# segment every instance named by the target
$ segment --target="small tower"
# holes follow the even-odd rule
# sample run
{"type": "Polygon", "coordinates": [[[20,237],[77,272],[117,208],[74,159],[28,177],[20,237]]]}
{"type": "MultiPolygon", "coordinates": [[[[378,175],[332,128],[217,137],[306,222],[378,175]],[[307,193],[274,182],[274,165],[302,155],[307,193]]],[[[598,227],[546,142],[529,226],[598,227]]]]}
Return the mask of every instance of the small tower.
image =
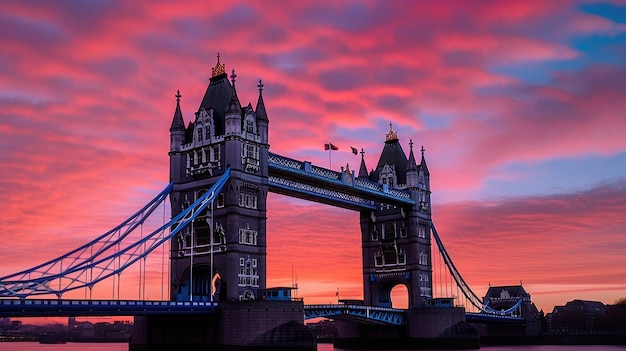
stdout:
{"type": "Polygon", "coordinates": [[[236,91],[235,84],[236,76],[234,68],[230,77],[232,84],[232,92],[225,114],[225,135],[241,135],[241,126],[242,110],[241,105],[236,91]]]}
{"type": "Polygon", "coordinates": [[[419,168],[416,163],[413,151],[413,142],[411,139],[409,143],[410,149],[410,153],[409,158],[407,164],[406,172],[407,182],[407,188],[412,189],[418,187],[419,168]]]}
{"type": "Polygon", "coordinates": [[[268,126],[269,122],[266,111],[262,93],[264,85],[260,78],[257,86],[259,91],[259,94],[256,107],[257,122],[258,132],[261,137],[260,142],[267,144],[268,142],[267,138],[268,132],[268,126]]]}
{"type": "Polygon", "coordinates": [[[181,95],[178,89],[176,96],[176,106],[170,129],[170,149],[169,153],[170,159],[170,182],[175,182],[180,181],[180,164],[182,161],[182,156],[181,152],[183,143],[185,138],[185,128],[180,105],[180,101],[181,95]]]}

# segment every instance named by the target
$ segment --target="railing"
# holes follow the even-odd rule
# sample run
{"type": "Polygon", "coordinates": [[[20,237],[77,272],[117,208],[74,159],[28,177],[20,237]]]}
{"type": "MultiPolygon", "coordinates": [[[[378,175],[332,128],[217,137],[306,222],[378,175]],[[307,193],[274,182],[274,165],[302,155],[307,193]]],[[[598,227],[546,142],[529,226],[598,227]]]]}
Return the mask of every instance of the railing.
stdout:
{"type": "Polygon", "coordinates": [[[155,301],[133,300],[79,300],[45,299],[0,299],[0,316],[13,317],[44,317],[67,316],[134,316],[166,313],[170,312],[180,314],[197,314],[216,313],[220,310],[218,303],[206,301],[155,301]]]}
{"type": "Polygon", "coordinates": [[[324,317],[336,317],[342,315],[351,318],[356,318],[369,321],[370,323],[381,324],[401,325],[404,324],[404,310],[391,308],[360,305],[340,304],[324,304],[322,305],[305,305],[305,319],[324,317]]]}
{"type": "Polygon", "coordinates": [[[303,191],[309,192],[313,195],[319,195],[323,197],[328,197],[339,200],[341,202],[347,200],[353,203],[360,204],[366,204],[365,207],[369,208],[374,205],[370,197],[377,199],[377,201],[393,203],[400,203],[404,205],[414,205],[415,203],[411,197],[409,192],[401,189],[392,189],[367,179],[359,178],[354,178],[353,173],[338,172],[312,165],[311,163],[296,160],[275,154],[269,152],[268,157],[268,165],[270,168],[270,184],[274,184],[284,188],[286,187],[303,191]],[[323,188],[314,186],[290,179],[286,179],[281,176],[272,176],[271,168],[295,175],[304,176],[312,180],[318,180],[328,185],[323,188]],[[328,190],[333,187],[337,190],[328,190]],[[350,192],[352,195],[345,194],[350,192]]]}

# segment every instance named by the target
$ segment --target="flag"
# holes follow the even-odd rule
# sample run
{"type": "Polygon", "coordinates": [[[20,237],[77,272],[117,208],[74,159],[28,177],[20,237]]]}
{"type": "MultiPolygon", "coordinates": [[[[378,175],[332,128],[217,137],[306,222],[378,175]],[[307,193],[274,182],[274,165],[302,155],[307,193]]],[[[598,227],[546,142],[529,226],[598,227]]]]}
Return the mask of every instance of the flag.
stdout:
{"type": "Polygon", "coordinates": [[[352,147],[351,148],[352,152],[355,156],[356,155],[358,154],[358,150],[356,148],[352,147]]]}
{"type": "Polygon", "coordinates": [[[331,143],[328,143],[324,144],[325,151],[326,150],[338,150],[338,147],[334,145],[331,143]]]}

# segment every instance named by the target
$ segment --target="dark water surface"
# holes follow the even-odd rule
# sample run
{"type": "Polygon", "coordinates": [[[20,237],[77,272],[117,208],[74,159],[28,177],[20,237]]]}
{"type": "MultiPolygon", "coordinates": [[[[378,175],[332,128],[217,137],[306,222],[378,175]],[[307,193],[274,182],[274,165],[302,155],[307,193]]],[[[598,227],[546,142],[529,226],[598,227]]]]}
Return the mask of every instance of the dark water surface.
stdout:
{"type": "MultiPolygon", "coordinates": [[[[55,345],[41,344],[34,342],[2,342],[0,345],[0,351],[128,351],[128,345],[123,343],[71,343],[55,345]]],[[[486,346],[481,348],[481,350],[490,351],[577,351],[626,351],[626,346],[609,346],[601,345],[597,346],[593,345],[586,345],[582,346],[570,345],[565,346],[557,345],[540,345],[538,346],[486,346]]],[[[340,349],[333,348],[332,344],[318,344],[318,351],[339,351],[340,349]]],[[[396,350],[388,350],[381,349],[377,350],[366,350],[369,351],[398,351],[396,350]]],[[[350,350],[353,351],[365,351],[363,350],[350,350]]]]}

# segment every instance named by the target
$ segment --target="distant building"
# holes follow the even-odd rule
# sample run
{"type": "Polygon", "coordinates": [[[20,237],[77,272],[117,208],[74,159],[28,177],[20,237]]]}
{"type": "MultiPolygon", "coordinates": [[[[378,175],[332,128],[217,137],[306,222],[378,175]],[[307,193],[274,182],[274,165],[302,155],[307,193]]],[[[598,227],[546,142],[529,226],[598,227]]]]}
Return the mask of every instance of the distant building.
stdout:
{"type": "Polygon", "coordinates": [[[530,294],[526,292],[522,285],[514,285],[512,286],[490,286],[483,300],[490,308],[497,310],[507,310],[515,306],[521,299],[521,303],[517,309],[513,314],[524,318],[525,323],[517,328],[507,326],[501,331],[495,330],[498,326],[491,326],[489,335],[497,335],[506,331],[506,334],[525,335],[530,336],[539,335],[542,331],[543,312],[540,312],[532,302],[530,294]]]}
{"type": "Polygon", "coordinates": [[[564,306],[555,306],[552,312],[547,315],[546,319],[549,332],[558,333],[572,333],[591,332],[599,330],[600,322],[606,311],[606,307],[602,302],[581,300],[577,299],[566,303],[564,306]]]}

